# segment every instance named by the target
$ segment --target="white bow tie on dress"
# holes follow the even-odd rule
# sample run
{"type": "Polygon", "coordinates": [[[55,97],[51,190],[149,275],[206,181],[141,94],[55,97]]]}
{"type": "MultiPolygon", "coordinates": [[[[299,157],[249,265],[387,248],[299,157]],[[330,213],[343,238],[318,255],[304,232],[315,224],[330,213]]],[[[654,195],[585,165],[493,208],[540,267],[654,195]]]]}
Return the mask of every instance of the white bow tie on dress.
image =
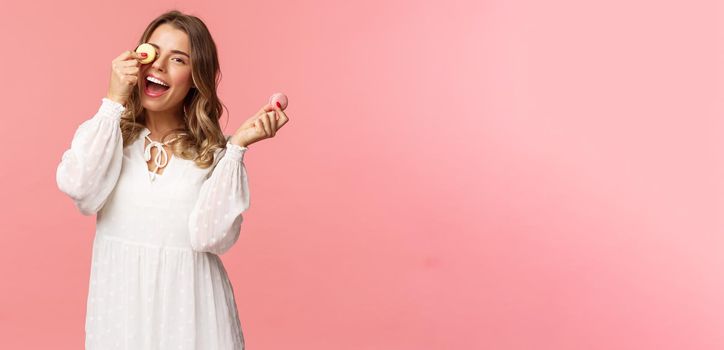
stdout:
{"type": "Polygon", "coordinates": [[[146,138],[151,142],[145,147],[144,154],[144,159],[148,162],[151,158],[151,148],[156,147],[158,151],[154,158],[154,163],[156,167],[153,172],[149,175],[152,181],[155,181],[158,169],[166,166],[168,162],[168,154],[163,146],[174,140],[163,143],[157,141],[151,140],[147,135],[146,138]]]}

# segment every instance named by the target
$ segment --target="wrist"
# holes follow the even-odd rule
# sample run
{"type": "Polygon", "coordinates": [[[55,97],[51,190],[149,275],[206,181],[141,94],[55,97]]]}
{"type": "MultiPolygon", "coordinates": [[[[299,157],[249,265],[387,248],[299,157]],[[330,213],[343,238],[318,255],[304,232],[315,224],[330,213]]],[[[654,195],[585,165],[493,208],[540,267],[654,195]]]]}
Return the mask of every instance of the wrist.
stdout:
{"type": "Polygon", "coordinates": [[[247,147],[248,145],[248,143],[247,142],[236,135],[233,135],[229,140],[229,142],[235,145],[242,147],[247,147]]]}
{"type": "Polygon", "coordinates": [[[126,102],[126,100],[121,98],[116,97],[112,95],[110,94],[111,93],[107,94],[106,98],[118,103],[125,106],[126,102]]]}

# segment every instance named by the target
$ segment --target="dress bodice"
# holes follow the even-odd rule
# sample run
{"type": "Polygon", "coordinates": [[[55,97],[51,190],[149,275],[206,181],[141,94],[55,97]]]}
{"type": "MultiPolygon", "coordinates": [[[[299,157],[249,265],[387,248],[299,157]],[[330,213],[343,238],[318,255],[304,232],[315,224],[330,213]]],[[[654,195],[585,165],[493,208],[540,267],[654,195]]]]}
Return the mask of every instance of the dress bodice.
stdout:
{"type": "Polygon", "coordinates": [[[132,243],[138,243],[159,247],[177,247],[222,255],[238,240],[243,214],[250,205],[247,173],[243,161],[247,147],[230,143],[230,136],[226,136],[226,145],[215,149],[211,166],[199,168],[194,161],[177,157],[159,149],[153,163],[164,167],[162,176],[149,176],[148,163],[152,147],[163,149],[162,144],[151,142],[148,146],[144,143],[151,130],[144,127],[134,141],[125,144],[120,125],[125,106],[104,97],[98,112],[79,126],[71,142],[71,147],[64,152],[56,173],[56,179],[59,189],[70,197],[83,215],[97,214],[98,236],[106,236],[132,243]]]}
{"type": "Polygon", "coordinates": [[[149,170],[145,156],[154,145],[143,146],[149,130],[144,129],[140,137],[123,149],[123,162],[120,175],[116,186],[98,215],[99,234],[106,234],[129,240],[142,242],[154,245],[169,246],[190,247],[188,231],[188,218],[198,196],[202,184],[214,167],[200,169],[193,161],[180,158],[172,155],[160,163],[165,166],[161,176],[149,170]]]}

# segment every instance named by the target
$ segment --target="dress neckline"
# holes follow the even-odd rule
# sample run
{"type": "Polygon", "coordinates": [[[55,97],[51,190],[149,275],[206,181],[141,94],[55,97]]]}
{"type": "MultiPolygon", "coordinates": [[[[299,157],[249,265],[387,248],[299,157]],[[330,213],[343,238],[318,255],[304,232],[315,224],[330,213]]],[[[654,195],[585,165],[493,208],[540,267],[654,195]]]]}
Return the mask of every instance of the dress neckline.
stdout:
{"type": "Polygon", "coordinates": [[[144,158],[144,168],[147,172],[150,181],[153,182],[158,178],[165,177],[163,176],[170,167],[170,164],[175,163],[175,156],[169,153],[165,150],[164,146],[168,146],[169,143],[179,138],[179,135],[163,143],[158,141],[153,140],[148,136],[151,132],[148,128],[144,127],[141,133],[142,137],[141,141],[143,160],[144,158]],[[153,161],[156,167],[154,170],[148,170],[148,161],[151,160],[151,148],[155,147],[157,150],[155,157],[153,157],[153,161]],[[159,174],[157,173],[160,168],[164,168],[164,174],[159,174]],[[146,138],[150,142],[146,146],[146,138]]]}

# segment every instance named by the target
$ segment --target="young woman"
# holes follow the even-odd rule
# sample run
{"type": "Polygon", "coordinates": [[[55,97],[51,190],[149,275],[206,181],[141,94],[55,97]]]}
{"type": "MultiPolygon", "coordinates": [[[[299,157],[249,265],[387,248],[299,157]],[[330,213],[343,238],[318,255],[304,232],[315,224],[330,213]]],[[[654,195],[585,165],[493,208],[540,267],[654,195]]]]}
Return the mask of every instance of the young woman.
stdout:
{"type": "Polygon", "coordinates": [[[158,55],[152,63],[140,64],[144,56],[127,50],[113,60],[108,95],[102,98],[98,112],[79,126],[57,169],[56,178],[59,189],[70,197],[83,215],[97,214],[96,232],[93,245],[85,328],[85,349],[201,349],[206,350],[243,349],[244,341],[232,287],[220,258],[238,239],[243,212],[249,207],[249,189],[243,157],[250,144],[272,137],[290,119],[278,106],[265,106],[243,123],[233,135],[223,135],[219,122],[223,106],[215,91],[220,73],[216,47],[205,24],[197,17],[170,10],[148,24],[139,42],[154,45],[158,55]]]}

